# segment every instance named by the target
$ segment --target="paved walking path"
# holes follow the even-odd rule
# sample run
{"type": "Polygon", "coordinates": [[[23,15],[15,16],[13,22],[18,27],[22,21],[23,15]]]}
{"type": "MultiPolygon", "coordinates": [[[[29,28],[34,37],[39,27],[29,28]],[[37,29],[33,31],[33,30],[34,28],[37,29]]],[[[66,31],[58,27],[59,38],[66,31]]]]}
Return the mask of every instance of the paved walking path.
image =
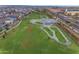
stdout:
{"type": "Polygon", "coordinates": [[[67,38],[61,31],[60,29],[56,27],[60,33],[61,33],[64,38],[65,42],[62,42],[57,38],[56,33],[54,30],[49,27],[46,28],[50,29],[48,30],[52,32],[52,35],[48,33],[50,32],[46,31],[47,30],[43,27],[40,28],[49,36],[47,37],[49,37],[54,40],[58,43],[65,45],[70,45],[71,43],[67,38]]]}
{"type": "MultiPolygon", "coordinates": [[[[47,37],[49,37],[54,40],[58,43],[63,45],[67,45],[67,46],[71,44],[71,42],[69,40],[64,34],[58,27],[54,26],[53,27],[57,29],[64,38],[63,40],[65,40],[65,42],[61,42],[56,35],[56,33],[52,28],[51,30],[51,25],[46,25],[45,28],[42,24],[40,27],[42,30],[43,31],[49,36],[47,37]],[[52,34],[52,35],[45,29],[46,27],[52,34]]],[[[37,24],[35,25],[39,24],[36,22],[41,22],[41,20],[34,20],[34,19],[30,21],[32,24],[37,24]]],[[[45,25],[45,24],[44,23],[44,25],[45,25]]]]}

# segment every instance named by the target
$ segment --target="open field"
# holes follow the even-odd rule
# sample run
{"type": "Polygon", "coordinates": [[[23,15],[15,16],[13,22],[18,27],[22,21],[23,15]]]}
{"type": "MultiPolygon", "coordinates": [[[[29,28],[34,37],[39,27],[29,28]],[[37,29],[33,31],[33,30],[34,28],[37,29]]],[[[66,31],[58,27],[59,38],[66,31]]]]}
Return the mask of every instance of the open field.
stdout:
{"type": "MultiPolygon", "coordinates": [[[[72,39],[70,39],[72,43],[69,47],[64,46],[60,44],[59,44],[56,42],[50,39],[47,35],[45,35],[47,34],[42,31],[41,30],[39,27],[39,25],[34,25],[30,24],[29,20],[30,21],[32,19],[40,19],[41,17],[40,16],[44,15],[44,14],[36,12],[32,12],[32,13],[24,18],[22,22],[17,28],[12,30],[13,31],[8,32],[8,33],[5,39],[3,38],[0,39],[0,53],[41,53],[39,54],[46,53],[79,53],[79,48],[74,42],[72,39]]],[[[54,30],[56,31],[58,32],[56,32],[58,37],[60,38],[58,39],[63,39],[59,33],[55,28],[54,30]]],[[[65,37],[71,38],[73,37],[71,37],[65,32],[63,33],[67,36],[65,37]]]]}

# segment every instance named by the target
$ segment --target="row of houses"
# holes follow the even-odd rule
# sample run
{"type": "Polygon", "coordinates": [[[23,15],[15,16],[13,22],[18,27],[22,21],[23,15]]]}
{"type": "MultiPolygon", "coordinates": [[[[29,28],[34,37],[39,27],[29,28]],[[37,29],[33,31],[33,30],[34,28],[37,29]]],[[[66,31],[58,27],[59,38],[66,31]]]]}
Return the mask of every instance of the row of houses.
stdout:
{"type": "Polygon", "coordinates": [[[3,8],[5,9],[1,9],[0,12],[0,29],[2,29],[3,31],[4,27],[8,26],[6,27],[9,27],[15,24],[15,22],[16,24],[18,20],[19,21],[21,19],[31,11],[30,9],[26,9],[18,8],[3,8]]]}
{"type": "Polygon", "coordinates": [[[75,38],[79,40],[79,19],[75,19],[72,16],[75,16],[76,13],[79,13],[79,9],[76,10],[76,9],[70,9],[68,8],[68,9],[64,9],[63,11],[60,7],[61,10],[58,9],[60,11],[56,11],[56,10],[55,11],[51,9],[51,10],[48,10],[48,12],[50,12],[51,13],[51,17],[54,13],[57,13],[57,15],[54,16],[57,16],[59,18],[59,26],[62,27],[63,29],[66,29],[67,32],[70,33],[71,35],[74,36],[75,38]],[[68,15],[69,13],[71,13],[71,15],[68,15]],[[63,14],[62,13],[63,12],[63,14]],[[52,10],[52,11],[51,11],[52,10]],[[53,13],[53,14],[52,13],[53,13]]]}
{"type": "Polygon", "coordinates": [[[72,15],[70,16],[76,15],[77,16],[78,15],[79,17],[79,8],[73,8],[75,7],[71,8],[49,8],[48,11],[50,11],[54,13],[64,13],[66,15],[72,15]]]}

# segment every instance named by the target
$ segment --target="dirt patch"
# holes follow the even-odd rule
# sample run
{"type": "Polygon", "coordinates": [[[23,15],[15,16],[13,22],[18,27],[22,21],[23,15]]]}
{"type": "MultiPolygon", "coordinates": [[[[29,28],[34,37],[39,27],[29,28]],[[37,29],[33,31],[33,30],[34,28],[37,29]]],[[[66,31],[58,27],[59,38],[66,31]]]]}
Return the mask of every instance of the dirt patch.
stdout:
{"type": "Polygon", "coordinates": [[[30,48],[31,46],[31,42],[26,40],[23,40],[21,44],[21,48],[30,48]]]}

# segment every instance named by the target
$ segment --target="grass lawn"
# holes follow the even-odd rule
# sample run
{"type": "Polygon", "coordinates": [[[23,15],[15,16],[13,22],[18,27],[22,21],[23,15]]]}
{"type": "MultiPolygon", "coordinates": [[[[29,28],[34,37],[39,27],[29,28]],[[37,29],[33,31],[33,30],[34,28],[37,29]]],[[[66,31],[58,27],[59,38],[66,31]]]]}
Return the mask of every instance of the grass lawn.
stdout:
{"type": "Polygon", "coordinates": [[[71,48],[67,48],[63,46],[58,44],[49,38],[48,37],[43,31],[42,32],[38,25],[34,25],[30,24],[29,20],[30,21],[32,19],[39,19],[40,17],[40,16],[44,15],[44,14],[36,12],[31,12],[33,13],[25,17],[20,25],[15,29],[9,32],[8,33],[7,37],[5,39],[1,38],[0,41],[0,53],[79,53],[79,48],[73,41],[73,44],[69,47],[71,48]]]}
{"type": "MultiPolygon", "coordinates": [[[[55,32],[57,37],[61,42],[65,42],[65,39],[62,35],[57,28],[53,27],[52,28],[55,32]]],[[[67,35],[66,34],[66,36],[67,36],[67,35]]]]}

